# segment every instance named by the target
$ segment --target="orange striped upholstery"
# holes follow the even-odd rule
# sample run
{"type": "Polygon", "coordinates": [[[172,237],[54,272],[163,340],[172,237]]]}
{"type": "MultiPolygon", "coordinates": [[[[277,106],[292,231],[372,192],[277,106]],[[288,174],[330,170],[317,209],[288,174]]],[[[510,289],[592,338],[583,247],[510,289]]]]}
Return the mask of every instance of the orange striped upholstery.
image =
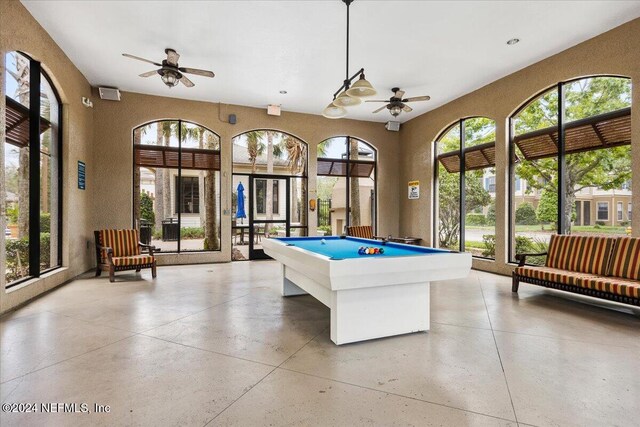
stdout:
{"type": "Polygon", "coordinates": [[[640,282],[631,280],[620,279],[615,277],[592,277],[590,278],[583,278],[578,281],[577,285],[583,288],[595,289],[604,292],[635,298],[640,298],[640,282]]]}
{"type": "Polygon", "coordinates": [[[607,270],[612,250],[615,244],[615,238],[591,236],[578,236],[552,235],[546,262],[546,267],[555,268],[582,273],[589,273],[599,275],[605,275],[607,270]]]}
{"type": "Polygon", "coordinates": [[[371,226],[348,226],[347,229],[347,235],[355,237],[365,238],[369,239],[373,239],[373,232],[371,226]]]}
{"type": "Polygon", "coordinates": [[[640,238],[620,237],[617,240],[609,273],[610,276],[618,277],[628,279],[640,280],[640,238]]]}
{"type": "Polygon", "coordinates": [[[152,264],[154,260],[153,256],[147,255],[143,255],[126,256],[118,257],[113,257],[113,264],[116,266],[132,266],[152,264]]]}
{"type": "Polygon", "coordinates": [[[569,285],[576,285],[579,280],[583,278],[588,278],[593,277],[587,274],[572,272],[560,269],[545,267],[522,266],[515,269],[515,274],[526,277],[569,285]]]}
{"type": "Polygon", "coordinates": [[[140,255],[140,249],[138,245],[138,235],[137,230],[133,229],[116,230],[110,229],[112,230],[100,230],[101,242],[102,246],[113,248],[113,257],[118,257],[140,255]]]}

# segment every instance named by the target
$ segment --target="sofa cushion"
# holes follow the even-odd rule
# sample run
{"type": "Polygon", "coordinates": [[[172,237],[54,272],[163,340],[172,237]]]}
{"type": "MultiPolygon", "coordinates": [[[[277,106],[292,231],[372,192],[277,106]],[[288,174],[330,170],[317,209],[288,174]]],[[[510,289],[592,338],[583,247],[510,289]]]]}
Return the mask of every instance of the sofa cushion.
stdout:
{"type": "Polygon", "coordinates": [[[636,298],[640,298],[640,281],[629,280],[612,277],[592,277],[590,278],[581,278],[577,283],[578,287],[593,289],[609,293],[636,298]]]}
{"type": "Polygon", "coordinates": [[[111,229],[109,230],[101,230],[100,233],[102,246],[113,248],[113,257],[140,255],[140,249],[138,245],[138,234],[136,229],[129,229],[117,230],[111,229]]]}
{"type": "Polygon", "coordinates": [[[617,239],[608,237],[553,235],[552,234],[545,266],[547,267],[597,275],[606,275],[612,251],[617,239]]]}
{"type": "Polygon", "coordinates": [[[515,269],[515,274],[526,277],[542,280],[570,285],[576,285],[579,279],[594,277],[590,274],[573,272],[567,270],[545,267],[522,266],[515,269]]]}
{"type": "Polygon", "coordinates": [[[635,280],[640,280],[640,238],[624,237],[619,237],[617,240],[613,255],[609,272],[609,276],[635,280]]]}
{"type": "Polygon", "coordinates": [[[154,260],[154,257],[149,255],[136,255],[132,256],[114,257],[112,258],[114,266],[136,266],[143,265],[152,264],[154,260]]]}

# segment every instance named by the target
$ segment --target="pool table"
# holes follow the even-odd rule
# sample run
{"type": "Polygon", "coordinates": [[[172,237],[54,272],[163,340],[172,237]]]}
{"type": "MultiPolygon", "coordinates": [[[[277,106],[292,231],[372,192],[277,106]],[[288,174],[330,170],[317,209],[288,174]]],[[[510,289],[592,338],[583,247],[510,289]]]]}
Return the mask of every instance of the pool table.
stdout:
{"type": "Polygon", "coordinates": [[[471,254],[446,250],[344,236],[324,237],[298,237],[265,239],[262,243],[264,252],[282,264],[282,295],[287,296],[310,294],[331,309],[330,330],[331,340],[337,345],[389,336],[430,330],[429,282],[436,280],[462,279],[468,276],[471,266],[471,254]],[[357,254],[360,246],[383,249],[384,254],[364,255],[357,254]]]}

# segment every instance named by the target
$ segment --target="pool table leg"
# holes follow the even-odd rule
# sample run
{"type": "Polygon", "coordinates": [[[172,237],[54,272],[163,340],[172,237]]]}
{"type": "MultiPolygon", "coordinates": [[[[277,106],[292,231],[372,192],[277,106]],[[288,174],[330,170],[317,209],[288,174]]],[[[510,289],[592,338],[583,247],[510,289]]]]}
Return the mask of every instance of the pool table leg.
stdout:
{"type": "Polygon", "coordinates": [[[430,282],[417,283],[333,291],[330,305],[331,313],[331,340],[338,345],[354,342],[422,331],[430,330],[430,282]]]}

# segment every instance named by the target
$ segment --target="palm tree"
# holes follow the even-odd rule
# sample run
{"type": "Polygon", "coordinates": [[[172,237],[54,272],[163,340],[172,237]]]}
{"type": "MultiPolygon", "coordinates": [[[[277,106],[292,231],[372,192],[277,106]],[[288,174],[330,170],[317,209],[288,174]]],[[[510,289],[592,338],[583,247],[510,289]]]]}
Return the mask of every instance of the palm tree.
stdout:
{"type": "MultiPolygon", "coordinates": [[[[350,209],[351,217],[350,226],[357,226],[361,225],[360,210],[360,194],[359,177],[355,176],[350,177],[350,209]]],[[[349,157],[351,161],[358,159],[358,141],[348,137],[349,147],[349,157]]]]}
{"type": "MultiPolygon", "coordinates": [[[[218,208],[218,202],[216,193],[217,185],[216,180],[217,178],[215,170],[206,170],[204,178],[205,211],[204,232],[205,237],[204,242],[204,250],[215,250],[219,249],[219,232],[216,220],[216,216],[218,208]]],[[[216,149],[217,139],[215,135],[210,132],[206,132],[205,149],[216,149]]]]}
{"type": "Polygon", "coordinates": [[[245,135],[247,142],[247,149],[249,157],[252,167],[252,173],[256,173],[256,162],[258,157],[263,154],[265,148],[264,144],[262,140],[264,133],[263,131],[249,131],[245,135]]]}
{"type": "MultiPolygon", "coordinates": [[[[286,135],[283,142],[288,156],[288,166],[289,170],[292,175],[304,174],[307,161],[307,149],[306,144],[293,137],[286,135]]],[[[301,196],[302,200],[306,200],[307,186],[306,179],[301,179],[301,196]]],[[[301,206],[299,222],[302,224],[306,224],[306,206],[301,206]]],[[[293,203],[297,203],[298,199],[297,192],[297,185],[293,185],[291,189],[293,203]]],[[[297,205],[294,209],[294,214],[298,212],[297,205]]],[[[298,218],[293,218],[294,222],[298,218]]]]}

